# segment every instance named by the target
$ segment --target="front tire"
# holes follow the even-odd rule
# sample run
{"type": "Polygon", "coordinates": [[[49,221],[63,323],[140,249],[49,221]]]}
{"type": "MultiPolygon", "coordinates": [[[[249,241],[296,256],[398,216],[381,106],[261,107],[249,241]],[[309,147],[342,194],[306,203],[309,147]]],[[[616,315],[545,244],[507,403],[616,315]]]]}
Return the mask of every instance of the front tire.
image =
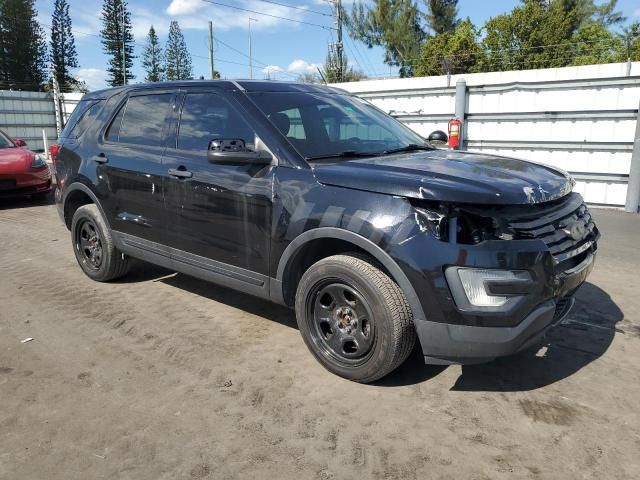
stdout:
{"type": "Polygon", "coordinates": [[[109,229],[97,206],[93,204],[88,204],[77,209],[73,216],[71,228],[72,240],[75,255],[78,263],[86,275],[94,280],[102,282],[110,281],[123,276],[128,272],[130,265],[129,259],[123,253],[116,249],[109,229]]]}
{"type": "Polygon", "coordinates": [[[295,306],[298,326],[308,348],[323,366],[335,374],[357,382],[368,383],[380,379],[395,369],[406,360],[414,347],[416,335],[411,310],[401,289],[390,277],[367,260],[358,255],[336,255],[321,260],[313,265],[303,274],[297,289],[295,306]]]}

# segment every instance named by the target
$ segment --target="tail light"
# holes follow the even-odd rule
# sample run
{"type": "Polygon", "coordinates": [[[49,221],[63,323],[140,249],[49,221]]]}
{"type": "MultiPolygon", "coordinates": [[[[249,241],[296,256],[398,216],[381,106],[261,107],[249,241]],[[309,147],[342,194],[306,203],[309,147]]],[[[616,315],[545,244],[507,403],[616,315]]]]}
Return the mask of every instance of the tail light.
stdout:
{"type": "Polygon", "coordinates": [[[60,148],[60,144],[52,144],[50,147],[49,151],[51,160],[54,165],[55,165],[58,152],[60,148]]]}

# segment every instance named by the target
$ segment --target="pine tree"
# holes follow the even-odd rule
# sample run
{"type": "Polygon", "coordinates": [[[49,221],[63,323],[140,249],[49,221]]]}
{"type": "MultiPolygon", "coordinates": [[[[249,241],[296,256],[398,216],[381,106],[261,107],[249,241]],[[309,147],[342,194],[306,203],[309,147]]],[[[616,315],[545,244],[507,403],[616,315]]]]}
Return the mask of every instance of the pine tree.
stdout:
{"type": "Polygon", "coordinates": [[[35,0],[0,0],[0,89],[40,90],[45,77],[47,54],[46,44],[44,32],[37,22],[37,12],[34,5],[35,0]]]}
{"type": "Polygon", "coordinates": [[[427,12],[426,16],[427,22],[434,34],[438,35],[447,32],[453,32],[458,24],[457,14],[458,12],[457,6],[458,0],[425,0],[427,8],[427,12]]]}
{"type": "Polygon", "coordinates": [[[143,56],[143,66],[147,74],[146,73],[145,81],[150,82],[156,82],[164,80],[163,55],[162,49],[159,44],[159,40],[153,25],[152,25],[149,30],[143,56]]]}
{"type": "Polygon", "coordinates": [[[55,0],[54,9],[52,17],[50,46],[51,50],[51,63],[52,69],[56,76],[61,90],[66,91],[77,85],[77,81],[72,77],[69,70],[78,67],[77,54],[76,52],[71,20],[69,13],[69,6],[66,0],[55,0]]]}
{"type": "Polygon", "coordinates": [[[188,51],[185,40],[177,21],[171,21],[170,26],[167,43],[165,49],[165,71],[167,80],[184,80],[192,78],[192,63],[191,56],[188,51]]]}
{"type": "Polygon", "coordinates": [[[110,76],[107,82],[113,86],[123,85],[136,77],[132,73],[134,54],[134,41],[133,37],[130,13],[127,8],[127,4],[126,0],[104,0],[102,12],[102,16],[103,28],[100,33],[102,38],[103,50],[109,57],[107,70],[110,76]],[[123,46],[124,48],[124,63],[123,60],[123,46]]]}

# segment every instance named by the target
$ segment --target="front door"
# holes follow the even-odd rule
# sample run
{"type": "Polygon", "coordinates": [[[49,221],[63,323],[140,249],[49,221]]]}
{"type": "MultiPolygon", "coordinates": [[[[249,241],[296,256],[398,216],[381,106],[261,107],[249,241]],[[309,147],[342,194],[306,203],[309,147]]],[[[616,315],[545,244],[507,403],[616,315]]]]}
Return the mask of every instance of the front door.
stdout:
{"type": "Polygon", "coordinates": [[[164,212],[163,181],[167,171],[162,164],[162,157],[168,136],[168,120],[171,116],[180,94],[166,91],[154,92],[145,91],[144,93],[132,93],[121,106],[107,130],[104,141],[99,145],[99,150],[92,160],[97,163],[99,186],[105,211],[113,230],[155,242],[161,242],[164,237],[164,212]]]}
{"type": "Polygon", "coordinates": [[[243,139],[250,148],[255,145],[255,132],[241,114],[241,106],[236,106],[220,92],[191,90],[185,93],[179,119],[175,148],[168,148],[165,153],[164,166],[169,175],[166,181],[167,244],[180,251],[175,253],[176,260],[186,262],[197,268],[211,269],[222,281],[227,274],[231,283],[246,281],[253,284],[259,290],[266,288],[265,280],[268,274],[272,207],[272,188],[275,166],[211,163],[207,156],[209,142],[216,139],[243,139]]]}

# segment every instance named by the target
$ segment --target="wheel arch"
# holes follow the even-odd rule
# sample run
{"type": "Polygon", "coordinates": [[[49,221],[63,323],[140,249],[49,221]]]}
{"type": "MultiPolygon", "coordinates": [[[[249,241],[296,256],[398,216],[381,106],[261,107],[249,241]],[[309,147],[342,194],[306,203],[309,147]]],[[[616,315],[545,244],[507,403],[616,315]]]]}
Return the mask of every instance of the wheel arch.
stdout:
{"type": "Polygon", "coordinates": [[[315,261],[337,253],[360,252],[367,254],[380,263],[385,271],[398,285],[404,293],[411,308],[415,320],[425,319],[421,304],[414,289],[406,275],[391,256],[370,240],[350,231],[334,227],[320,227],[305,232],[297,237],[288,245],[279,261],[274,286],[277,292],[272,292],[272,296],[281,303],[289,305],[291,301],[291,291],[293,286],[293,293],[295,297],[295,286],[300,278],[296,275],[304,273],[305,268],[299,269],[301,257],[309,246],[321,240],[325,245],[327,241],[334,240],[340,242],[345,247],[338,252],[331,248],[327,249],[326,254],[319,256],[315,261]]]}
{"type": "Polygon", "coordinates": [[[75,182],[66,187],[62,202],[63,206],[63,212],[65,225],[70,229],[73,215],[78,208],[87,204],[95,204],[98,208],[104,219],[108,227],[110,227],[108,219],[95,193],[86,185],[79,182],[75,182]]]}

